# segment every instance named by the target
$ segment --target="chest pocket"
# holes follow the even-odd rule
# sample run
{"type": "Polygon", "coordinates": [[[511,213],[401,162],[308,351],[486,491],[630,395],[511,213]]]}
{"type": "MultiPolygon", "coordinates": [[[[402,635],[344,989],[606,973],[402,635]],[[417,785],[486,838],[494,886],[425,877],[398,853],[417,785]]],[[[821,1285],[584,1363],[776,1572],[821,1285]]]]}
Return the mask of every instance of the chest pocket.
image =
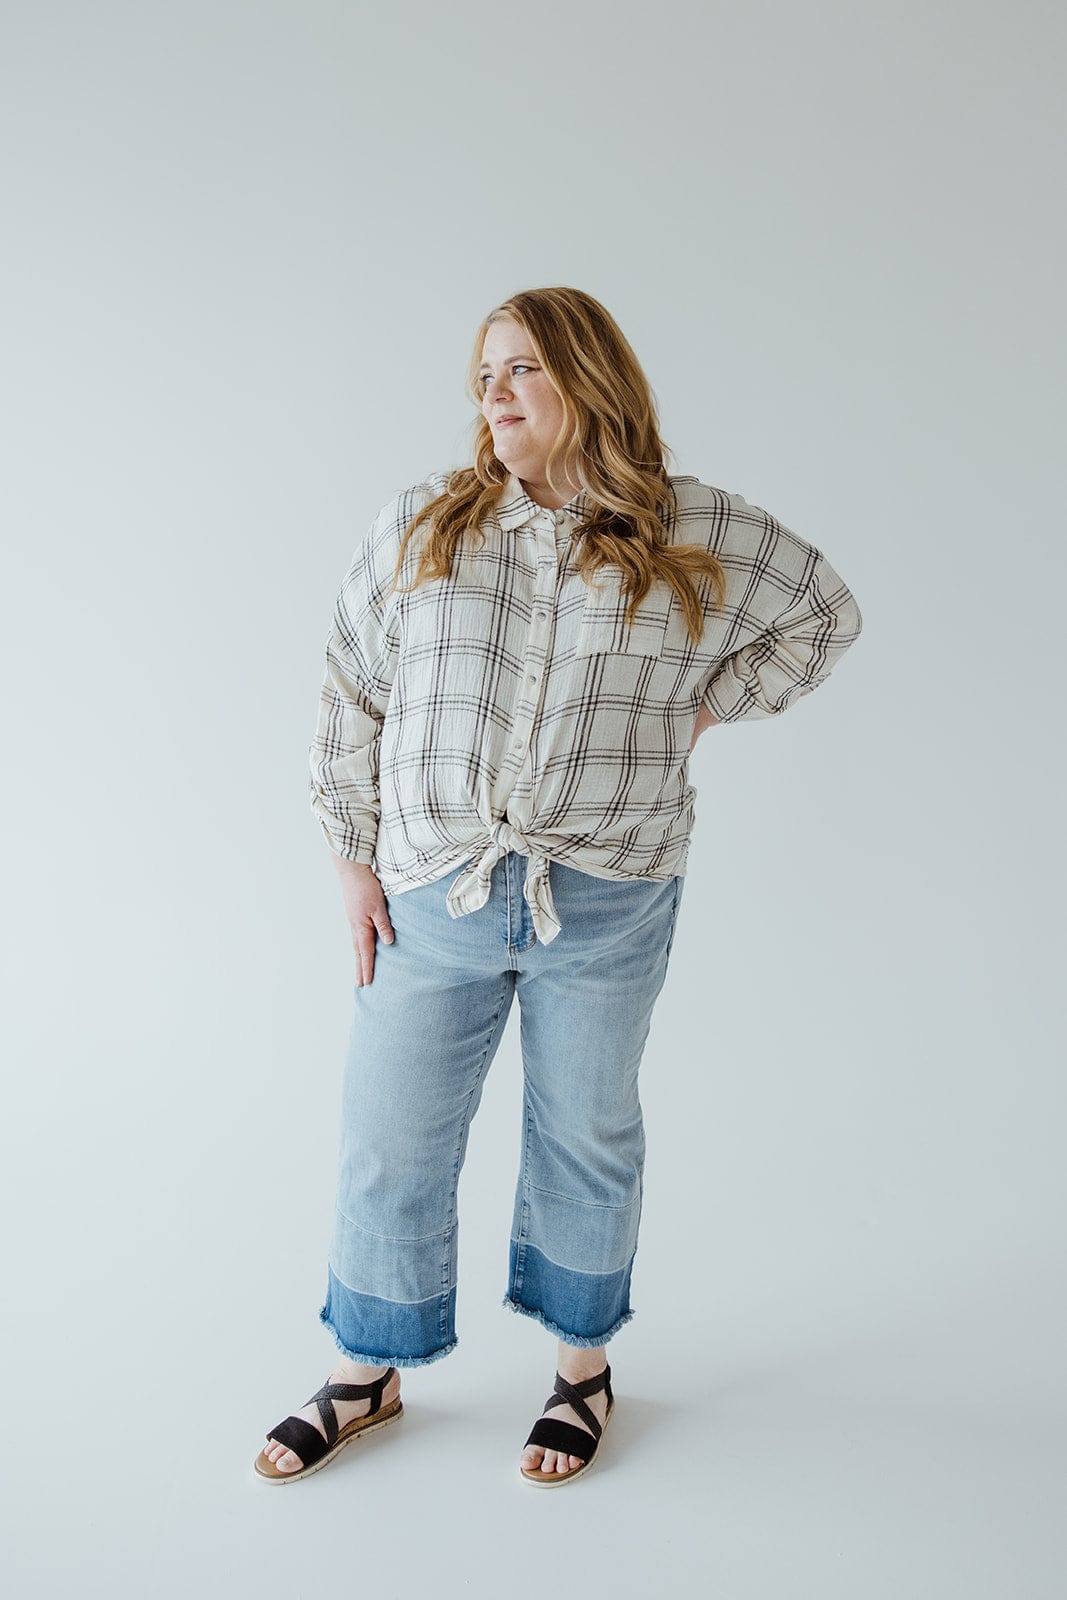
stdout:
{"type": "Polygon", "coordinates": [[[605,565],[592,575],[592,584],[578,619],[575,656],[582,657],[604,652],[608,653],[659,657],[663,654],[672,593],[670,586],[656,581],[639,605],[632,625],[625,621],[629,596],[624,589],[621,569],[605,565]]]}

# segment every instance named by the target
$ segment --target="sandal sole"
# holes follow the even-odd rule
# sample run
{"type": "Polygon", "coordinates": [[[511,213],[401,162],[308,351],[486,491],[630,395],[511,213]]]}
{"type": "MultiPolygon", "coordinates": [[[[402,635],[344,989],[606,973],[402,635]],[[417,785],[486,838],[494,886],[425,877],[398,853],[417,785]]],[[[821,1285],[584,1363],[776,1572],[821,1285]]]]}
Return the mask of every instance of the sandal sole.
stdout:
{"type": "Polygon", "coordinates": [[[330,1463],[348,1445],[398,1420],[403,1413],[403,1403],[398,1399],[392,1408],[384,1407],[382,1411],[367,1419],[357,1418],[341,1430],[333,1446],[316,1462],[292,1472],[279,1471],[262,1450],[252,1463],[257,1475],[266,1482],[283,1484],[297,1481],[313,1474],[330,1463]]]}
{"type": "Polygon", "coordinates": [[[520,1474],[528,1482],[540,1487],[555,1487],[572,1481],[587,1472],[596,1462],[607,1426],[615,1407],[614,1399],[607,1409],[600,1436],[592,1455],[579,1467],[562,1474],[557,1472],[547,1473],[538,1468],[528,1469],[520,1466],[520,1474]]]}

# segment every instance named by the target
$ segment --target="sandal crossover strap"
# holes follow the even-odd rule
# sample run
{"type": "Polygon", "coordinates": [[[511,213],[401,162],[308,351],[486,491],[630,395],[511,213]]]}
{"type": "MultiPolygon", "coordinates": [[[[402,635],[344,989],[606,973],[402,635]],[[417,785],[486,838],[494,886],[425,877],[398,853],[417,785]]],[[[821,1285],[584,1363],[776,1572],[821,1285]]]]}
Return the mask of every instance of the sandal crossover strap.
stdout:
{"type": "Polygon", "coordinates": [[[610,1406],[613,1399],[610,1380],[610,1365],[600,1373],[575,1385],[556,1373],[553,1392],[544,1403],[543,1411],[568,1404],[588,1426],[589,1432],[557,1418],[541,1417],[535,1422],[526,1443],[572,1455],[584,1461],[596,1450],[603,1430],[601,1422],[583,1398],[604,1389],[610,1406]]]}
{"type": "Polygon", "coordinates": [[[306,1403],[316,1403],[325,1431],[325,1436],[309,1422],[297,1415],[290,1415],[268,1432],[266,1438],[278,1441],[299,1456],[304,1468],[315,1464],[335,1445],[340,1432],[334,1401],[353,1402],[362,1399],[370,1399],[369,1410],[355,1421],[363,1422],[376,1414],[381,1408],[384,1390],[396,1370],[391,1365],[381,1377],[364,1384],[326,1382],[306,1403]]]}

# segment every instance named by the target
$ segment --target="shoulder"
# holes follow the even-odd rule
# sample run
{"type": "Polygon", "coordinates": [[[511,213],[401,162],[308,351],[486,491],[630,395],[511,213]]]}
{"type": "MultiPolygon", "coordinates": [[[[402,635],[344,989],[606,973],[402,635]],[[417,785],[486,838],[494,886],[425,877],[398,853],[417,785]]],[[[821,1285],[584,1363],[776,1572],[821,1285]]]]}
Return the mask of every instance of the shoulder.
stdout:
{"type": "Polygon", "coordinates": [[[716,554],[735,552],[769,559],[772,554],[790,558],[790,564],[810,559],[814,548],[772,513],[735,492],[710,484],[690,475],[672,475],[670,480],[675,492],[678,518],[676,542],[703,543],[716,554]]]}
{"type": "Polygon", "coordinates": [[[398,490],[378,508],[360,542],[360,548],[363,558],[379,566],[386,562],[395,562],[405,533],[412,519],[427,505],[446,489],[452,476],[450,469],[430,472],[422,480],[398,490]]]}
{"type": "Polygon", "coordinates": [[[671,475],[671,481],[680,513],[693,521],[702,516],[711,516],[735,521],[739,526],[760,524],[773,519],[764,509],[749,502],[740,494],[706,482],[689,475],[671,475]]]}
{"type": "Polygon", "coordinates": [[[429,472],[422,480],[399,490],[380,507],[374,518],[374,526],[381,529],[398,527],[402,531],[417,512],[446,490],[453,475],[452,468],[429,472]]]}

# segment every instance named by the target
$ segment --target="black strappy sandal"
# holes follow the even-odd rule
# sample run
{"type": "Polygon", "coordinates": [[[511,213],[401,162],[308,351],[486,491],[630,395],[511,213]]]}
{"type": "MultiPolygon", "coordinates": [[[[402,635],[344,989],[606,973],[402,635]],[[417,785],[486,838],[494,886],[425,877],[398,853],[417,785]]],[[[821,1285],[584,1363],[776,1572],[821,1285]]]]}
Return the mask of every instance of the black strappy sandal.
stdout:
{"type": "Polygon", "coordinates": [[[555,1418],[540,1417],[534,1424],[526,1443],[581,1458],[581,1465],[564,1473],[520,1466],[520,1471],[525,1480],[544,1486],[551,1486],[572,1481],[590,1469],[596,1457],[603,1431],[614,1410],[614,1400],[610,1379],[610,1364],[601,1373],[575,1384],[570,1383],[557,1372],[553,1391],[542,1410],[569,1404],[588,1426],[591,1435],[578,1427],[555,1418]],[[606,1391],[608,1403],[603,1425],[583,1398],[602,1390],[606,1391]]]}
{"type": "Polygon", "coordinates": [[[285,1483],[301,1479],[325,1466],[349,1443],[398,1419],[404,1410],[400,1397],[383,1407],[381,1395],[397,1369],[391,1366],[380,1377],[365,1384],[326,1383],[307,1403],[316,1403],[326,1431],[326,1436],[303,1418],[292,1414],[269,1431],[265,1438],[277,1441],[296,1454],[302,1462],[301,1469],[289,1472],[280,1471],[262,1449],[253,1463],[256,1473],[269,1482],[285,1483]],[[371,1404],[368,1412],[351,1420],[343,1429],[339,1429],[334,1401],[352,1402],[369,1397],[371,1404]]]}

